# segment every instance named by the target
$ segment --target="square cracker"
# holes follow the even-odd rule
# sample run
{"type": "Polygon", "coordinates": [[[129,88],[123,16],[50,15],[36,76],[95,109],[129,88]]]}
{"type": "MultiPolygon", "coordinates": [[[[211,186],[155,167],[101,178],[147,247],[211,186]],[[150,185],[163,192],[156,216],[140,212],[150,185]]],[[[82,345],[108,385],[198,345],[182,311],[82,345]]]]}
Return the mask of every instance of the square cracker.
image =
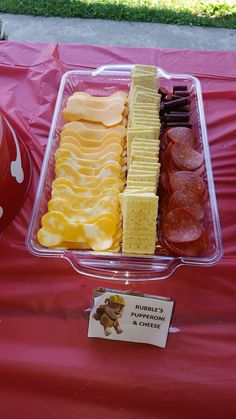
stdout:
{"type": "Polygon", "coordinates": [[[154,254],[156,246],[156,223],[158,207],[158,197],[150,193],[145,194],[133,194],[124,196],[123,203],[124,212],[123,229],[123,250],[125,253],[154,254]]]}

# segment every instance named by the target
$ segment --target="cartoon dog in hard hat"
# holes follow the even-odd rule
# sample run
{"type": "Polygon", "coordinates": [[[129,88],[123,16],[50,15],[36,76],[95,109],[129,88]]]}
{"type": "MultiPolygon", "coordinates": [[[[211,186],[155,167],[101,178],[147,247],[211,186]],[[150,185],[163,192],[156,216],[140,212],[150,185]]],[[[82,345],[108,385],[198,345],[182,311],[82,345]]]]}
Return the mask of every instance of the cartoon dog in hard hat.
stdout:
{"type": "Polygon", "coordinates": [[[96,313],[93,315],[94,319],[99,321],[103,327],[105,336],[109,336],[112,331],[113,326],[117,334],[121,334],[123,331],[120,326],[118,319],[122,317],[125,305],[125,300],[123,296],[117,295],[113,295],[105,299],[105,304],[101,305],[97,308],[96,313]]]}

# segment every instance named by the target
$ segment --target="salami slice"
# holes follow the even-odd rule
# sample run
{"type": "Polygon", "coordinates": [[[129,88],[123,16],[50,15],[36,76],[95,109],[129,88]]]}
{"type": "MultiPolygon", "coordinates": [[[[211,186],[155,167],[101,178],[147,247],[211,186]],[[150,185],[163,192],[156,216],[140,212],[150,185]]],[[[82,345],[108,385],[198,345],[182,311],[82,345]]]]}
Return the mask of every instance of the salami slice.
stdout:
{"type": "Polygon", "coordinates": [[[190,128],[184,127],[174,127],[169,129],[168,129],[165,135],[166,142],[171,141],[175,143],[182,143],[187,144],[191,147],[194,148],[196,141],[195,137],[192,130],[190,128]]]}
{"type": "Polygon", "coordinates": [[[201,224],[190,210],[180,208],[176,208],[168,212],[164,218],[162,222],[162,232],[164,239],[172,243],[186,243],[191,242],[196,240],[200,237],[202,232],[202,228],[201,224]]]}
{"type": "Polygon", "coordinates": [[[197,174],[193,172],[189,171],[179,171],[177,172],[169,173],[169,178],[171,190],[174,192],[183,188],[190,191],[193,191],[201,196],[205,195],[206,189],[204,182],[201,177],[197,174]]]}
{"type": "Polygon", "coordinates": [[[174,244],[166,240],[162,240],[164,245],[169,251],[171,253],[178,256],[195,257],[199,256],[200,255],[207,249],[209,242],[207,234],[205,230],[203,229],[201,236],[195,241],[188,243],[178,243],[174,244]]]}
{"type": "Polygon", "coordinates": [[[203,156],[191,147],[188,145],[181,143],[175,143],[172,148],[171,150],[171,154],[174,164],[181,170],[188,170],[193,171],[199,168],[203,163],[203,156]]]}

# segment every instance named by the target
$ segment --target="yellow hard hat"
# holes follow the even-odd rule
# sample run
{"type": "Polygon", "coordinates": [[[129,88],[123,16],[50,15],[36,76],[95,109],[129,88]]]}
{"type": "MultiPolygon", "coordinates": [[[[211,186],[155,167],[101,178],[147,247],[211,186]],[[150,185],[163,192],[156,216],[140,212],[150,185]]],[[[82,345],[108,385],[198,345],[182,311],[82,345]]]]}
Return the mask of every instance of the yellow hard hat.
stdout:
{"type": "Polygon", "coordinates": [[[125,300],[122,296],[118,295],[113,295],[109,297],[110,302],[111,302],[122,305],[123,306],[125,306],[125,300]]]}

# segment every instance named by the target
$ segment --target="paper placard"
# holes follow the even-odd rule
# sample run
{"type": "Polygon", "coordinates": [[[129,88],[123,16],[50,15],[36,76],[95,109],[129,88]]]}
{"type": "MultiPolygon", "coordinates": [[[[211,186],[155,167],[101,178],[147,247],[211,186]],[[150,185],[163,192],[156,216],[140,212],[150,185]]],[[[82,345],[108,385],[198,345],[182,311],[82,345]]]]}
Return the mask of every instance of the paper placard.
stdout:
{"type": "Polygon", "coordinates": [[[101,294],[94,297],[94,305],[91,311],[89,321],[88,337],[94,337],[113,340],[127,341],[151,344],[165,349],[173,308],[174,302],[163,297],[147,296],[142,296],[129,294],[125,294],[119,291],[106,291],[101,294]]]}

